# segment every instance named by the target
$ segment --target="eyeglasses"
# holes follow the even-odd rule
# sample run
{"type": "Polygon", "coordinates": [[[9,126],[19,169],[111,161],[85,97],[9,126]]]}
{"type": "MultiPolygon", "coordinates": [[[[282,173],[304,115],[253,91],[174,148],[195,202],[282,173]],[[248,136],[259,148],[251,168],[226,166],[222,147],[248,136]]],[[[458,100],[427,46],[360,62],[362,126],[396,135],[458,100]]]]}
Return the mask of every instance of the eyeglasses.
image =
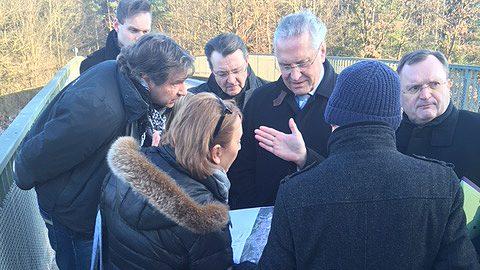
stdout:
{"type": "Polygon", "coordinates": [[[308,60],[308,59],[295,64],[289,64],[279,63],[279,65],[280,69],[284,72],[290,73],[293,69],[298,68],[299,68],[300,71],[303,71],[312,65],[315,61],[319,53],[321,46],[322,45],[320,45],[316,52],[316,53],[313,59],[312,60],[308,60]]]}
{"type": "Polygon", "coordinates": [[[237,76],[242,73],[246,71],[248,65],[244,65],[243,67],[235,69],[236,70],[228,71],[212,71],[214,74],[216,76],[223,79],[227,78],[230,74],[234,74],[232,75],[237,76]]]}
{"type": "Polygon", "coordinates": [[[418,93],[426,87],[430,88],[432,90],[439,90],[441,85],[443,85],[448,82],[448,80],[446,81],[441,82],[435,81],[431,81],[424,84],[417,84],[409,87],[403,90],[404,93],[413,95],[418,93]]]}
{"type": "Polygon", "coordinates": [[[231,114],[233,113],[217,95],[216,97],[220,105],[222,110],[221,115],[218,121],[214,130],[213,137],[211,138],[215,138],[217,137],[223,123],[226,114],[231,114]]]}

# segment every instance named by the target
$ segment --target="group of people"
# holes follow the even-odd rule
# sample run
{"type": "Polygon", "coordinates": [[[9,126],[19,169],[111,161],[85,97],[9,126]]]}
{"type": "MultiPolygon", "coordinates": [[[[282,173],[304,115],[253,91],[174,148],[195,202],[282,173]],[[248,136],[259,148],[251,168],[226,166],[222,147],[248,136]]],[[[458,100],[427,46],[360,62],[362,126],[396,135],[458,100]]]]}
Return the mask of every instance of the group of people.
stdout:
{"type": "Polygon", "coordinates": [[[326,26],[308,10],[290,14],[281,19],[274,34],[273,47],[281,73],[279,80],[270,83],[256,76],[249,64],[247,47],[239,36],[229,33],[214,37],[204,46],[211,74],[205,83],[187,90],[185,80],[193,74],[193,57],[168,36],[151,32],[151,4],[145,0],[123,0],[119,3],[114,29],[108,35],[106,46],[86,58],[81,64],[81,75],[61,91],[36,121],[19,149],[15,162],[15,182],[22,189],[35,188],[39,207],[59,269],[86,269],[90,267],[96,212],[101,211],[105,244],[105,266],[109,269],[227,269],[231,268],[290,269],[480,269],[476,252],[468,235],[459,178],[464,177],[480,184],[480,144],[475,143],[480,131],[480,114],[456,109],[450,100],[449,63],[441,52],[419,50],[406,54],[400,61],[396,72],[381,62],[365,60],[346,68],[338,75],[327,59],[326,26]],[[233,265],[228,210],[275,205],[269,238],[258,265],[245,264],[233,265]]]}

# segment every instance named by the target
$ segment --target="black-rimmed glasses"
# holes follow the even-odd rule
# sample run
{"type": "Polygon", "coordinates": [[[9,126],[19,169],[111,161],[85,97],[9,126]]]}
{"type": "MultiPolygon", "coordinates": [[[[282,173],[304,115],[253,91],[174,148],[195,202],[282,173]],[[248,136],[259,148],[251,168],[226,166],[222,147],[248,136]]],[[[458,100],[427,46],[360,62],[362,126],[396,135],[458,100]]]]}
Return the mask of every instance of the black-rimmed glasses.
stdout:
{"type": "Polygon", "coordinates": [[[245,64],[245,65],[241,67],[231,71],[212,71],[214,75],[222,79],[226,79],[230,74],[233,74],[235,76],[237,76],[242,73],[246,71],[248,67],[248,64],[245,64]]]}
{"type": "Polygon", "coordinates": [[[216,97],[220,105],[222,110],[221,115],[217,123],[213,134],[213,138],[215,138],[217,137],[223,123],[226,114],[231,114],[233,113],[225,104],[222,99],[220,99],[217,95],[216,97]]]}

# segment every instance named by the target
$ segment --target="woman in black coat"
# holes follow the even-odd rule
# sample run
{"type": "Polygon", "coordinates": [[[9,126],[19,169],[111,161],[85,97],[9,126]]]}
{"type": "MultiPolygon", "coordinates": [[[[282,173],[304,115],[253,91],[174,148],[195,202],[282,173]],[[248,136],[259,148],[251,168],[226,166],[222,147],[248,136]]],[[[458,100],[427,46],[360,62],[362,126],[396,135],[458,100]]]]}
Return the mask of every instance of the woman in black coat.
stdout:
{"type": "Polygon", "coordinates": [[[194,96],[180,109],[170,125],[170,129],[163,136],[159,147],[152,147],[140,151],[136,141],[129,137],[122,137],[113,144],[108,155],[108,160],[112,173],[106,180],[101,207],[107,243],[107,261],[109,268],[116,269],[226,269],[232,265],[231,238],[227,224],[229,219],[227,203],[230,184],[226,172],[235,158],[240,147],[240,139],[242,134],[240,110],[231,102],[221,100],[214,95],[205,93],[194,96]]]}

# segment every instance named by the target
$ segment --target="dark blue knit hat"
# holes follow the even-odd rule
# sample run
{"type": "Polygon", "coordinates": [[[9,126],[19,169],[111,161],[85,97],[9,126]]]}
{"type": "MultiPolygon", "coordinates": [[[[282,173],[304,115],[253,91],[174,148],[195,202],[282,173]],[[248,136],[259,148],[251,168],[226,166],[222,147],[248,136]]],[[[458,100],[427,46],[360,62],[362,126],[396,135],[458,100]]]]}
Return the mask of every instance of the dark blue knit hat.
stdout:
{"type": "Polygon", "coordinates": [[[338,77],[333,92],[328,101],[324,116],[327,123],[340,126],[358,122],[371,121],[380,121],[389,124],[393,129],[397,129],[401,120],[400,89],[399,75],[390,68],[381,62],[372,60],[368,60],[359,62],[343,70],[338,77]]]}

